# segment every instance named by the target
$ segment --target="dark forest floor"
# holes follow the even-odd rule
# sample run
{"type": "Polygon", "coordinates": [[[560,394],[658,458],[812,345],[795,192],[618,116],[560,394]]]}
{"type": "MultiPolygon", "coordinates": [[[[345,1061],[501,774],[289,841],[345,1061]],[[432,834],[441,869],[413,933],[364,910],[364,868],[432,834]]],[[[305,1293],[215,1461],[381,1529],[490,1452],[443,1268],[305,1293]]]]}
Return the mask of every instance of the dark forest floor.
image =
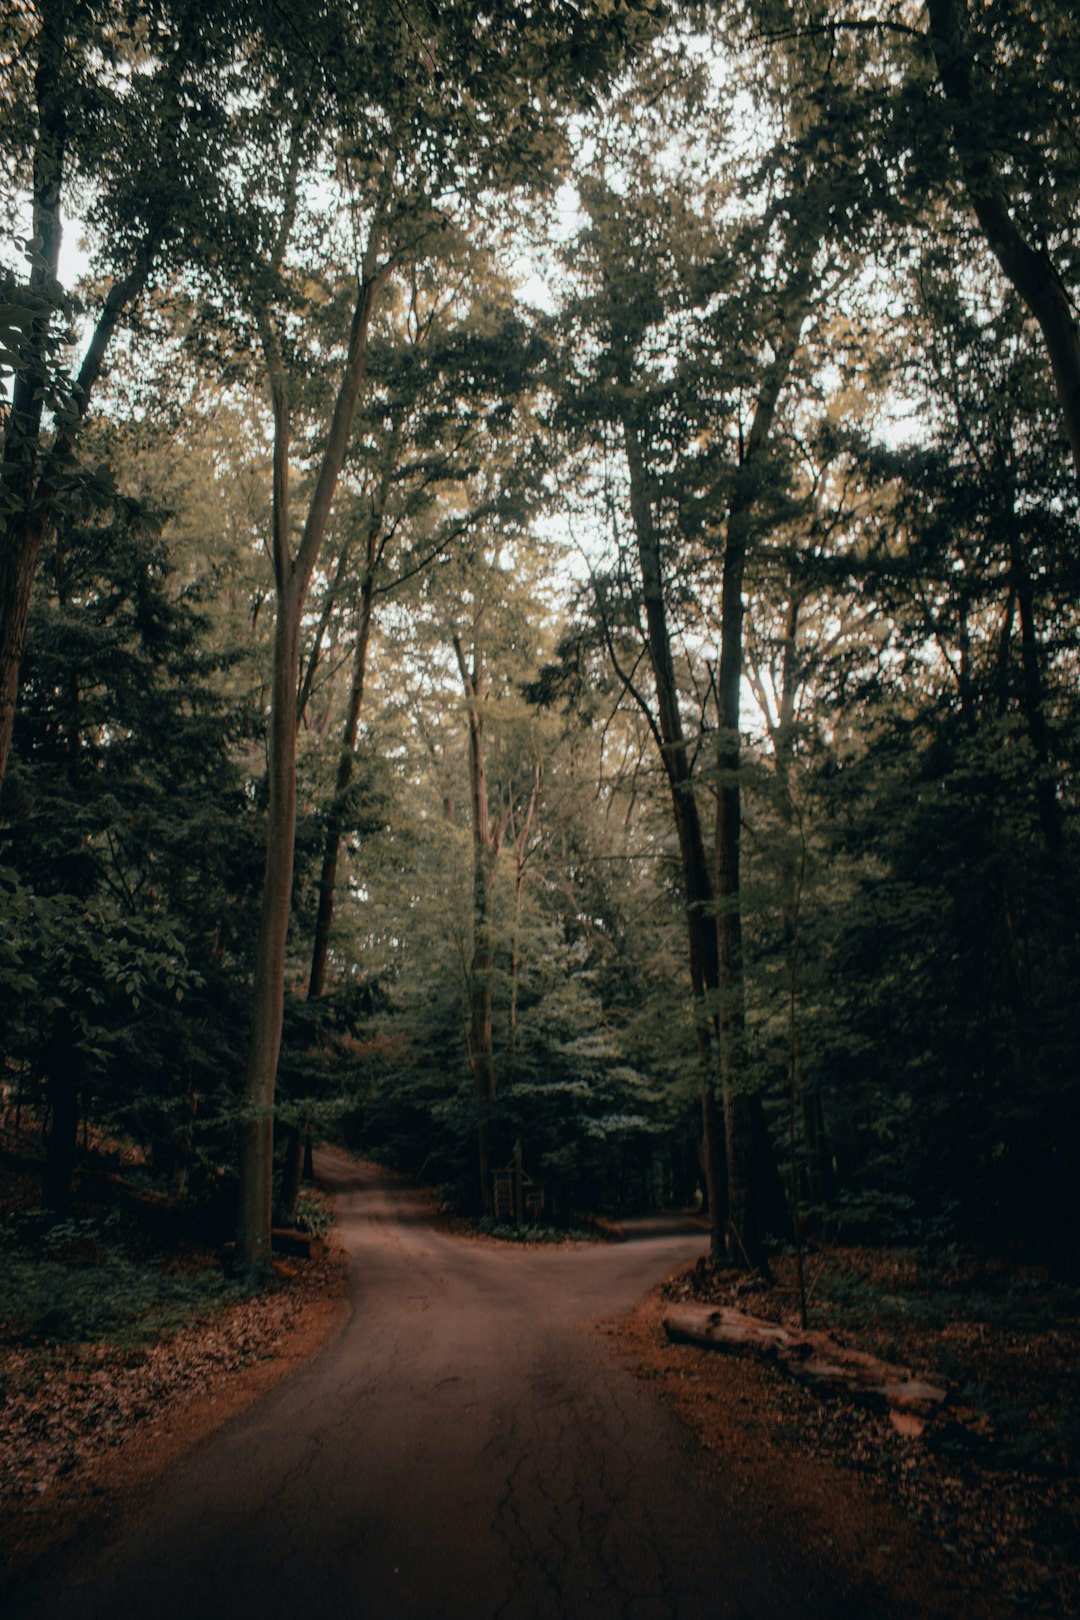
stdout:
{"type": "Polygon", "coordinates": [[[343,1266],[334,1250],[318,1261],[277,1261],[271,1287],[254,1295],[226,1278],[219,1251],[166,1215],[103,1201],[99,1185],[74,1203],[71,1220],[51,1233],[33,1216],[41,1195],[33,1145],[9,1132],[0,1145],[0,1588],[51,1550],[122,1510],[122,1502],[177,1455],[316,1353],[340,1319],[344,1289],[343,1266]]]}
{"type": "Polygon", "coordinates": [[[631,1326],[635,1353],[647,1376],[657,1380],[707,1446],[716,1451],[768,1451],[775,1460],[811,1458],[858,1477],[905,1509],[981,1590],[1002,1596],[1017,1612],[1060,1616],[1080,1614],[1080,1401],[1076,1395],[1077,1354],[1080,1347],[1080,1291],[1053,1284],[1044,1273],[1015,1262],[984,1260],[954,1250],[934,1260],[903,1250],[838,1246],[807,1257],[810,1326],[826,1330],[838,1341],[938,1378],[948,1386],[948,1401],[917,1438],[898,1434],[886,1412],[861,1405],[845,1395],[814,1393],[769,1363],[734,1361],[723,1353],[668,1343],[660,1322],[664,1303],[689,1300],[731,1305],[756,1317],[798,1327],[798,1296],[794,1259],[773,1262],[773,1283],[701,1264],[671,1280],[631,1326]]]}

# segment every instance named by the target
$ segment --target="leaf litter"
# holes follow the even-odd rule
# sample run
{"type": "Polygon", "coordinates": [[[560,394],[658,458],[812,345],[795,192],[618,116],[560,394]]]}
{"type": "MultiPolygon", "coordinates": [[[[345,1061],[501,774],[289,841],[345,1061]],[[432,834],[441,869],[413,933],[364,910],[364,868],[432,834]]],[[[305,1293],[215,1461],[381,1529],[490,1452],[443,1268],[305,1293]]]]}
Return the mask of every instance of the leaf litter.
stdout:
{"type": "Polygon", "coordinates": [[[955,1250],[933,1257],[909,1251],[838,1245],[808,1258],[811,1323],[844,1345],[904,1364],[949,1386],[947,1403],[915,1433],[900,1434],[885,1411],[874,1410],[846,1393],[811,1391],[766,1361],[738,1362],[715,1351],[669,1344],[660,1325],[663,1308],[673,1300],[725,1305],[792,1329],[800,1325],[794,1257],[773,1260],[770,1280],[698,1262],[671,1278],[631,1330],[639,1369],[665,1386],[681,1415],[710,1449],[731,1455],[748,1451],[822,1463],[837,1474],[856,1475],[872,1494],[895,1505],[944,1557],[962,1585],[964,1614],[1020,1612],[1045,1616],[1080,1614],[1080,1412],[1073,1387],[1080,1331],[1080,1293],[1013,1259],[983,1260],[955,1250]]]}
{"type": "Polygon", "coordinates": [[[5,1248],[0,1275],[0,1584],[19,1576],[43,1553],[73,1534],[94,1505],[157,1473],[180,1430],[196,1435],[224,1420],[314,1351],[329,1332],[344,1292],[344,1263],[338,1248],[316,1261],[275,1261],[273,1282],[257,1294],[244,1290],[224,1276],[218,1253],[176,1232],[149,1232],[137,1219],[98,1209],[56,1233],[37,1234],[30,1204],[34,1182],[5,1173],[5,1248]]]}

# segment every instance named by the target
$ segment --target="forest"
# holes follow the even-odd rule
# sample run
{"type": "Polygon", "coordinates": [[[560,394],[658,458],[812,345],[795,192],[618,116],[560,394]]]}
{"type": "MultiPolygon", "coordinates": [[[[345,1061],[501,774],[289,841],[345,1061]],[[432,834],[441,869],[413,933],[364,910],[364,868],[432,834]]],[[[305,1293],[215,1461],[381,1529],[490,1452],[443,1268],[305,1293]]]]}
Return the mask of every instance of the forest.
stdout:
{"type": "Polygon", "coordinates": [[[4,246],[0,260],[0,989],[4,1125],[41,1138],[41,1207],[64,1220],[94,1144],[121,1143],[145,1185],[234,1231],[238,1264],[264,1270],[274,1227],[295,1224],[306,1147],[329,1137],[429,1184],[459,1213],[494,1223],[496,1175],[520,1153],[544,1225],[674,1205],[708,1212],[713,1255],[753,1268],[809,1235],[1019,1254],[1067,1280],[1077,1264],[1080,1035],[1075,1015],[1080,547],[1080,22],[1066,0],[852,0],[410,0],[249,6],[242,0],[1,0],[0,97],[4,246]]]}

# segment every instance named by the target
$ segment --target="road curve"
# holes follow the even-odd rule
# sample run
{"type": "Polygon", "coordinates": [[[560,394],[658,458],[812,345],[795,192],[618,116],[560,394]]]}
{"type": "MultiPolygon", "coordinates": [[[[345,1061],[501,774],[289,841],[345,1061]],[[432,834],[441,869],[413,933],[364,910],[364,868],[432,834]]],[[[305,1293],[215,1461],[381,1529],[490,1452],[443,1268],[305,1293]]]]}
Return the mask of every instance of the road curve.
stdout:
{"type": "Polygon", "coordinates": [[[420,1199],[378,1172],[323,1158],[322,1175],[337,1193],[340,1228],[349,1258],[352,1316],[341,1333],[311,1364],[198,1446],[148,1492],[116,1539],[75,1575],[62,1571],[20,1596],[20,1620],[356,1620],[726,1620],[730,1617],[847,1617],[889,1613],[870,1593],[844,1600],[824,1569],[805,1566],[771,1518],[767,1525],[728,1493],[722,1473],[705,1471],[697,1446],[644,1385],[615,1363],[593,1325],[597,1317],[630,1309],[651,1284],[702,1249],[702,1233],[654,1226],[625,1244],[527,1250],[462,1242],[433,1226],[420,1199]]]}

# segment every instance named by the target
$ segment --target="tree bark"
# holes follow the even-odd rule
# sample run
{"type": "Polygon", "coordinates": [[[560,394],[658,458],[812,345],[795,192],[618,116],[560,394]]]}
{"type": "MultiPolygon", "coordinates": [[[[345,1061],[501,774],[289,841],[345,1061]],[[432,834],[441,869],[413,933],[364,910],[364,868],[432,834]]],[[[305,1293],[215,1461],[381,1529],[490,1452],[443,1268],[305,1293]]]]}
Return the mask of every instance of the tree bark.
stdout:
{"type": "Polygon", "coordinates": [[[353,669],[333,798],[327,822],[318,889],[318,904],[308,988],[308,1000],[319,1000],[324,993],[329,949],[335,905],[337,873],[346,802],[355,767],[355,751],[363,699],[371,626],[374,589],[372,563],[370,558],[360,592],[360,615],[353,657],[353,669]]]}
{"type": "Polygon", "coordinates": [[[728,515],[721,588],[721,651],[718,684],[716,899],[721,1076],[726,1132],[729,1212],[726,1242],[729,1261],[759,1266],[763,1265],[763,1195],[769,1167],[760,1163],[755,1141],[765,1144],[760,1101],[749,1093],[745,1036],[745,995],[741,913],[741,688],[744,665],[743,634],[743,589],[753,512],[759,490],[760,464],[770,438],[779,397],[794,358],[805,317],[805,298],[796,290],[755,407],[728,515]]]}
{"type": "Polygon", "coordinates": [[[30,327],[27,366],[16,374],[3,445],[3,492],[13,503],[0,553],[0,784],[6,774],[32,590],[45,524],[39,489],[40,437],[48,375],[48,354],[62,235],[61,190],[66,158],[67,120],[61,75],[65,52],[68,12],[65,0],[53,0],[43,6],[35,79],[38,131],[33,163],[33,234],[39,242],[27,287],[32,300],[45,306],[30,327]]]}
{"type": "MultiPolygon", "coordinates": [[[[798,647],[799,622],[804,596],[794,575],[790,578],[781,663],[781,680],[776,717],[771,714],[757,670],[752,672],[773,747],[779,819],[789,845],[780,863],[780,911],[789,987],[789,1075],[792,1108],[802,1119],[805,1184],[811,1201],[820,1207],[832,1197],[831,1173],[820,1089],[808,1092],[803,1084],[798,1035],[798,988],[800,899],[805,863],[805,845],[801,839],[797,857],[790,846],[797,819],[794,790],[796,709],[801,675],[798,647]]],[[[797,1183],[793,1181],[791,1198],[792,1220],[799,1224],[797,1183]]],[[[795,1172],[794,1150],[791,1165],[795,1172]]]]}
{"type": "Polygon", "coordinates": [[[734,509],[729,517],[722,580],[722,640],[718,683],[719,727],[717,747],[716,906],[721,1091],[723,1100],[727,1157],[728,1214],[725,1238],[728,1261],[758,1267],[765,1263],[758,1177],[756,1173],[752,1098],[748,1089],[745,1029],[745,994],[741,910],[741,866],[740,697],[742,674],[743,587],[750,515],[748,506],[734,509]]]}
{"type": "Polygon", "coordinates": [[[269,737],[266,854],[252,993],[251,1033],[244,1086],[245,1117],[241,1127],[237,1241],[237,1259],[246,1270],[265,1271],[270,1265],[274,1099],[283,1020],[285,951],[291,903],[295,833],[295,779],[301,619],[309,585],[332,508],[366,364],[371,314],[388,270],[373,272],[376,238],[373,232],[355,300],[346,360],[323,453],[296,555],[291,554],[289,528],[289,452],[291,443],[287,376],[269,310],[258,311],[274,419],[272,538],[276,607],[269,737]]]}
{"type": "Polygon", "coordinates": [[[516,1071],[517,1019],[520,967],[520,934],[527,847],[539,796],[541,773],[540,764],[535,764],[533,781],[524,821],[520,831],[514,829],[515,885],[513,932],[511,952],[509,1012],[509,1059],[512,1079],[516,1071]]]}
{"type": "Polygon", "coordinates": [[[497,862],[507,823],[503,815],[495,825],[491,824],[483,737],[486,682],[480,652],[475,650],[471,670],[468,666],[460,638],[455,635],[453,644],[465,693],[468,718],[471,815],[473,851],[473,951],[470,969],[470,1051],[477,1105],[478,1172],[480,1177],[482,1206],[489,1215],[493,1206],[490,1158],[490,1113],[496,1096],[497,1084],[493,1037],[492,984],[494,965],[493,912],[497,862]]]}
{"type": "Polygon", "coordinates": [[[263,886],[253,982],[251,1030],[244,1089],[246,1112],[241,1128],[237,1254],[243,1266],[259,1271],[269,1267],[273,1164],[273,1108],[283,1015],[285,950],[291,902],[295,827],[296,680],[298,671],[300,601],[295,587],[279,591],[274,642],[268,772],[269,795],[263,886]]]}
{"type": "Polygon", "coordinates": [[[625,414],[622,423],[630,482],[630,496],[644,600],[649,657],[656,692],[657,720],[661,755],[669,785],[681,858],[692,992],[695,1004],[695,1027],[699,1050],[703,1169],[710,1222],[710,1248],[715,1259],[721,1254],[727,1203],[714,1089],[716,1013],[708,1008],[708,999],[715,996],[719,980],[716,930],[711,916],[714,897],[678,696],[664,594],[659,540],[654,523],[644,454],[635,422],[625,414]]]}

